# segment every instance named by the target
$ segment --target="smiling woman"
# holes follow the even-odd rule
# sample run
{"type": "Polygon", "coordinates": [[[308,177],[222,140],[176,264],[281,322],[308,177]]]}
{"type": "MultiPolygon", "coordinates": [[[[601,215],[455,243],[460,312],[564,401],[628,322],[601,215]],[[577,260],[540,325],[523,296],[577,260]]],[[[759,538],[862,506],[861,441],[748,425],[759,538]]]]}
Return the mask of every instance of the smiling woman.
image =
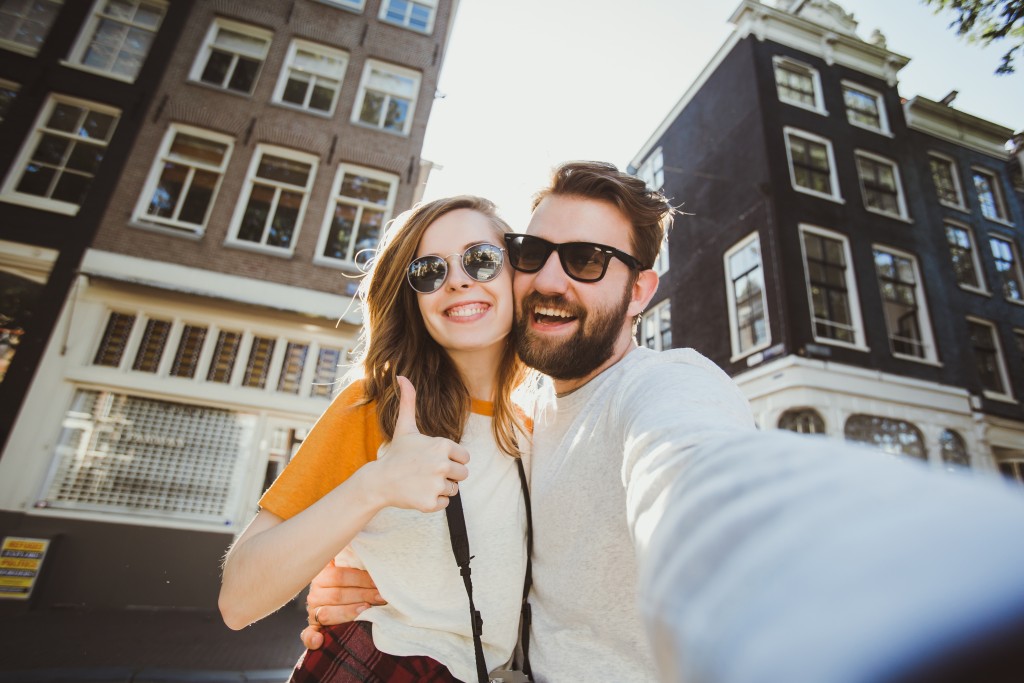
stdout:
{"type": "MultiPolygon", "coordinates": [[[[237,629],[272,612],[298,592],[327,564],[371,570],[384,603],[363,610],[353,623],[324,628],[325,646],[303,656],[291,681],[433,680],[442,682],[480,680],[509,661],[516,641],[526,564],[526,510],[521,486],[525,486],[519,458],[529,438],[511,396],[526,374],[509,340],[513,311],[511,278],[500,243],[509,229],[486,199],[463,196],[429,202],[397,218],[386,235],[361,289],[364,311],[362,378],[347,387],[318,421],[291,462],[261,500],[262,509],[226,556],[220,605],[226,624],[237,629]],[[476,646],[462,578],[454,557],[444,510],[455,495],[464,509],[477,593],[475,605],[486,626],[476,646]],[[412,448],[388,450],[400,441],[412,448]]],[[[320,608],[311,614],[311,623],[330,623],[320,608]]]]}

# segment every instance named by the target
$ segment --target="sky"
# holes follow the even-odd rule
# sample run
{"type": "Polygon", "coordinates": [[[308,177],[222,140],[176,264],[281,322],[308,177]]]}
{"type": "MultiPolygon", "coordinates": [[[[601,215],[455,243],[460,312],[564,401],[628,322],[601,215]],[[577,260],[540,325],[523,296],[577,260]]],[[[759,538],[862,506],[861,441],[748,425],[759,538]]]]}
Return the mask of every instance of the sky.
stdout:
{"type": "MultiPolygon", "coordinates": [[[[553,166],[570,159],[605,160],[625,168],[733,31],[728,20],[741,0],[460,0],[421,155],[437,165],[426,186],[424,200],[465,192],[491,198],[515,230],[527,227],[531,194],[545,184],[553,166]]],[[[937,102],[953,89],[960,91],[953,107],[1018,131],[1024,129],[1024,54],[1017,58],[1018,73],[1002,77],[994,74],[1007,47],[1000,43],[984,47],[966,42],[948,27],[954,15],[938,14],[918,0],[844,0],[839,3],[859,21],[858,34],[866,39],[876,27],[886,36],[888,49],[912,59],[898,76],[901,97],[920,95],[937,102]]]]}

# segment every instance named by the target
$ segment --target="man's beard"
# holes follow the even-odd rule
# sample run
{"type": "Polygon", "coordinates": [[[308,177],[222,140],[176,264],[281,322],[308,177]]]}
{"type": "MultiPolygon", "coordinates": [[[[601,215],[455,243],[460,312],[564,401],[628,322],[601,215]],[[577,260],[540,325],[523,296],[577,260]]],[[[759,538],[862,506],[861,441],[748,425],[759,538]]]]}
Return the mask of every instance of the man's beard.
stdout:
{"type": "Polygon", "coordinates": [[[620,302],[610,308],[588,311],[580,305],[571,303],[562,296],[547,296],[534,292],[525,297],[513,326],[513,339],[520,357],[526,365],[558,380],[570,380],[585,377],[599,367],[612,356],[616,342],[621,334],[630,301],[630,291],[627,287],[620,302]],[[568,311],[577,318],[577,328],[571,336],[557,341],[540,339],[530,329],[529,324],[536,306],[547,306],[568,311]]]}

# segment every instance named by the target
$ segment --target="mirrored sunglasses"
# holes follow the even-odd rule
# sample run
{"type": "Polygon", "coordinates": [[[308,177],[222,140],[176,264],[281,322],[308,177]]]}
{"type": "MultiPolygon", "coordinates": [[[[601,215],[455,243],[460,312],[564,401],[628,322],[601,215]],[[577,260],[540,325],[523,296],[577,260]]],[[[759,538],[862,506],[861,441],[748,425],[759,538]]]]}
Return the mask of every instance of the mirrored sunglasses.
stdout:
{"type": "Polygon", "coordinates": [[[542,269],[553,251],[557,252],[562,269],[572,279],[582,282],[597,282],[605,276],[611,257],[617,258],[634,270],[646,270],[642,263],[631,255],[613,247],[597,243],[581,242],[553,243],[538,237],[522,234],[505,234],[505,241],[510,264],[515,270],[527,273],[534,273],[542,269]]]}
{"type": "Polygon", "coordinates": [[[434,255],[420,257],[411,262],[407,271],[407,279],[411,287],[418,293],[427,294],[434,292],[441,288],[448,276],[448,259],[458,256],[463,270],[470,278],[478,282],[488,282],[496,278],[501,271],[504,261],[504,250],[494,244],[482,243],[467,248],[464,252],[451,254],[445,257],[434,255]]]}

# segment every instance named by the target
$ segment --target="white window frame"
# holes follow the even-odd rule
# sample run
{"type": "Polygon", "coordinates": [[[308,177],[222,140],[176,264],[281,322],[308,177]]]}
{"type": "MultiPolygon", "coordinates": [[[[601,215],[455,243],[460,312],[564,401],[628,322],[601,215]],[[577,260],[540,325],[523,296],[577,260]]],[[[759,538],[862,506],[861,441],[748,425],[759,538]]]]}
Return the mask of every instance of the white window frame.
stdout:
{"type": "MultiPolygon", "coordinates": [[[[968,315],[965,320],[988,328],[993,342],[1000,377],[1006,392],[1002,393],[983,388],[983,396],[993,400],[1014,402],[1010,380],[998,330],[995,324],[988,320],[968,315]]],[[[972,359],[975,371],[977,371],[977,364],[972,350],[972,359]]]]}
{"type": "Polygon", "coordinates": [[[670,265],[669,236],[667,233],[660,242],[659,250],[652,268],[659,276],[663,275],[668,272],[670,265]]]}
{"type": "MultiPolygon", "coordinates": [[[[666,350],[663,345],[662,324],[663,313],[668,312],[669,324],[671,326],[671,300],[667,298],[653,307],[642,315],[638,331],[640,345],[653,350],[658,351],[666,350]],[[646,330],[649,323],[654,325],[655,333],[652,341],[650,345],[647,343],[646,330]]],[[[671,336],[671,327],[669,327],[669,333],[671,336]]]]}
{"type": "Polygon", "coordinates": [[[366,0],[318,0],[318,1],[328,5],[337,7],[341,9],[359,13],[364,12],[366,0]]]}
{"type": "Polygon", "coordinates": [[[898,164],[894,160],[863,150],[859,149],[855,151],[855,165],[864,208],[872,213],[892,218],[898,218],[909,222],[910,220],[907,209],[907,205],[898,164]],[[892,171],[896,189],[896,197],[898,213],[894,213],[869,206],[867,200],[867,189],[864,184],[864,178],[859,163],[856,162],[860,157],[878,164],[888,166],[892,171]]]}
{"type": "Polygon", "coordinates": [[[817,197],[840,203],[845,203],[840,192],[839,182],[832,144],[829,139],[797,128],[786,126],[783,130],[785,146],[790,174],[791,184],[794,190],[817,197]],[[791,139],[792,135],[808,141],[824,145],[826,149],[829,163],[829,174],[832,193],[828,194],[797,184],[796,176],[791,147],[791,139]]]}
{"type": "Polygon", "coordinates": [[[406,2],[408,6],[403,21],[399,22],[393,21],[387,17],[390,4],[395,0],[382,0],[378,17],[379,20],[390,25],[397,26],[419,33],[427,34],[431,34],[433,31],[438,8],[438,4],[437,0],[397,0],[400,2],[406,2]],[[413,7],[418,5],[429,9],[429,19],[425,29],[418,28],[411,25],[411,14],[413,7]]]}
{"type": "Polygon", "coordinates": [[[950,171],[954,189],[957,196],[957,203],[945,201],[939,196],[937,186],[936,189],[936,197],[941,205],[967,212],[967,208],[962,184],[960,179],[960,175],[956,161],[952,157],[936,152],[929,152],[929,175],[934,183],[934,176],[931,166],[932,159],[943,163],[948,164],[950,171]]]}
{"type": "Polygon", "coordinates": [[[287,54],[282,66],[273,96],[273,101],[283,106],[316,115],[329,117],[334,115],[350,57],[345,51],[301,39],[293,39],[290,43],[287,54]],[[340,61],[340,71],[336,75],[325,72],[305,71],[294,66],[293,61],[300,50],[310,52],[340,61]],[[310,78],[304,104],[300,105],[283,100],[284,93],[293,71],[296,71],[310,78]],[[309,103],[313,90],[313,86],[322,80],[336,81],[330,108],[326,110],[310,108],[309,103]]]}
{"type": "MultiPolygon", "coordinates": [[[[937,351],[923,282],[917,257],[913,254],[882,244],[873,244],[871,250],[883,252],[892,256],[908,260],[913,270],[914,282],[914,292],[918,326],[920,335],[920,343],[924,352],[922,357],[896,352],[893,347],[893,330],[889,329],[887,318],[885,324],[891,352],[894,357],[919,362],[931,364],[938,364],[937,351]]],[[[886,301],[879,292],[884,315],[886,301]]],[[[876,282],[880,285],[880,277],[875,266],[876,282]]]]}
{"type": "Polygon", "coordinates": [[[847,120],[851,125],[889,137],[893,137],[886,110],[884,97],[881,93],[856,82],[843,79],[841,83],[844,99],[844,106],[847,111],[847,120]],[[879,127],[871,126],[852,118],[853,111],[846,105],[845,98],[846,90],[851,90],[874,99],[879,119],[879,127]]]}
{"type": "MultiPolygon", "coordinates": [[[[298,240],[318,168],[319,158],[315,155],[275,145],[259,144],[254,152],[245,179],[244,188],[237,203],[225,241],[225,245],[277,255],[292,255],[298,240]],[[272,187],[276,190],[301,191],[303,196],[288,247],[281,247],[265,244],[267,226],[264,226],[264,235],[259,243],[241,239],[237,235],[258,176],[256,175],[262,160],[265,155],[285,158],[310,165],[310,171],[303,188],[296,185],[284,185],[268,179],[261,179],[260,184],[272,187]]],[[[277,191],[267,220],[271,222],[280,195],[277,191]]]]}
{"type": "MultiPolygon", "coordinates": [[[[0,39],[0,48],[27,55],[34,56],[38,54],[39,50],[45,43],[53,26],[57,19],[64,3],[64,0],[44,0],[57,7],[55,9],[54,21],[45,30],[42,36],[42,41],[38,48],[11,40],[5,39],[0,39]]],[[[9,16],[19,16],[19,20],[24,21],[25,16],[14,15],[12,12],[9,16]]]]}
{"type": "Polygon", "coordinates": [[[758,232],[753,232],[738,242],[725,252],[723,259],[723,266],[725,278],[729,315],[731,348],[732,354],[730,362],[738,360],[758,351],[765,349],[771,345],[771,333],[768,304],[764,283],[764,265],[760,243],[760,238],[758,232]],[[758,260],[762,278],[761,298],[765,333],[765,341],[745,349],[740,349],[740,343],[738,309],[735,292],[735,277],[730,268],[731,259],[733,255],[748,248],[755,241],[758,245],[758,260]]]}
{"type": "MultiPolygon", "coordinates": [[[[408,136],[415,118],[415,112],[422,83],[422,74],[417,71],[378,60],[369,59],[364,66],[355,103],[352,112],[351,122],[356,125],[397,135],[408,136]],[[408,115],[401,131],[387,130],[382,122],[375,124],[362,121],[360,117],[369,82],[375,70],[380,71],[401,77],[415,79],[415,92],[410,100],[408,107],[408,115]]],[[[386,105],[382,111],[382,117],[386,117],[386,105]]],[[[396,93],[383,93],[389,98],[396,93]]]]}
{"type": "MultiPolygon", "coordinates": [[[[245,97],[250,97],[255,91],[264,67],[273,37],[273,32],[253,25],[216,17],[212,21],[194,60],[189,76],[191,82],[227,93],[231,93],[245,97]],[[248,93],[228,88],[226,84],[222,85],[213,84],[202,80],[202,75],[210,59],[217,35],[221,29],[244,34],[264,41],[263,49],[261,54],[247,53],[243,56],[254,59],[259,58],[260,65],[253,80],[252,88],[248,93]]],[[[230,82],[234,67],[233,66],[226,78],[230,82]]],[[[236,56],[243,54],[235,52],[236,56]]]]}
{"type": "MultiPolygon", "coordinates": [[[[1016,299],[1007,297],[1005,292],[1002,286],[1003,280],[1001,275],[998,284],[1000,293],[1006,301],[1019,305],[1024,305],[1024,266],[1021,262],[1021,255],[1015,239],[1002,235],[989,233],[989,242],[990,252],[992,248],[991,241],[998,241],[1004,243],[1008,248],[1013,259],[1013,272],[1015,280],[1021,293],[1022,298],[1016,299]]],[[[993,263],[1002,259],[997,259],[994,253],[992,255],[993,263]]]]}
{"type": "MultiPolygon", "coordinates": [[[[51,93],[34,122],[31,134],[26,138],[16,159],[9,169],[0,192],[0,200],[12,203],[71,216],[77,215],[81,206],[74,203],[18,192],[17,187],[37,146],[48,129],[43,129],[58,104],[82,107],[95,112],[115,117],[109,140],[105,141],[102,145],[106,150],[117,131],[122,111],[108,105],[54,93],[51,93]]],[[[66,137],[74,141],[80,141],[87,138],[58,131],[51,131],[61,137],[66,137]]],[[[91,176],[95,179],[100,174],[100,169],[96,169],[98,174],[91,176]]],[[[84,201],[89,201],[87,196],[84,201]]]]}
{"type": "Polygon", "coordinates": [[[975,193],[978,197],[979,209],[985,219],[1005,225],[1013,225],[1009,218],[1008,207],[1004,196],[999,174],[988,169],[978,166],[971,166],[972,182],[975,186],[975,193]],[[994,207],[998,215],[996,216],[989,216],[984,211],[982,202],[973,177],[978,174],[988,177],[989,185],[992,189],[993,201],[994,207]]]}
{"type": "Polygon", "coordinates": [[[86,71],[116,80],[131,83],[135,81],[142,70],[158,34],[168,8],[168,3],[164,0],[129,0],[137,6],[143,3],[160,8],[163,12],[157,25],[153,28],[142,26],[136,26],[130,21],[104,15],[106,0],[96,0],[91,11],[89,18],[83,26],[65,64],[86,71]],[[93,43],[98,29],[103,21],[109,21],[146,31],[152,35],[149,47],[143,55],[137,72],[130,76],[114,73],[108,68],[101,68],[85,64],[83,60],[93,43]]]}
{"type": "Polygon", "coordinates": [[[664,157],[662,147],[658,147],[647,157],[637,170],[635,175],[639,178],[644,181],[648,188],[655,191],[661,191],[664,186],[664,157]]]}
{"type": "MultiPolygon", "coordinates": [[[[148,227],[166,228],[171,234],[201,236],[205,233],[210,214],[215,203],[234,148],[234,138],[223,134],[183,124],[172,123],[166,132],[132,216],[132,221],[148,227]],[[187,186],[191,188],[191,182],[197,169],[218,174],[218,178],[210,199],[203,222],[200,226],[170,218],[166,218],[149,215],[147,209],[163,173],[165,163],[172,160],[171,151],[172,145],[178,134],[183,134],[205,139],[228,146],[220,166],[215,166],[192,161],[182,164],[189,167],[187,186]]],[[[176,212],[180,209],[188,191],[183,187],[176,212]]]]}
{"type": "Polygon", "coordinates": [[[807,224],[799,224],[799,232],[802,264],[805,278],[804,283],[807,298],[811,329],[814,340],[820,343],[863,351],[869,350],[866,344],[865,330],[861,310],[849,239],[846,235],[824,228],[807,224]],[[817,320],[814,313],[814,304],[811,289],[806,248],[804,237],[806,232],[841,242],[844,252],[845,269],[844,274],[851,320],[851,325],[854,338],[853,343],[827,337],[822,337],[817,334],[817,320]]]}
{"type": "MultiPolygon", "coordinates": [[[[982,294],[989,294],[985,278],[980,255],[978,249],[978,243],[973,229],[965,223],[948,219],[943,222],[943,232],[945,236],[946,227],[952,227],[966,232],[970,245],[972,263],[978,279],[978,287],[962,284],[957,280],[958,286],[967,291],[982,294]]],[[[946,243],[949,247],[948,237],[946,235],[946,243]]]]}
{"type": "Polygon", "coordinates": [[[820,76],[818,70],[806,63],[781,55],[775,55],[773,59],[773,77],[775,81],[777,98],[781,102],[823,115],[828,117],[828,112],[825,107],[820,76]],[[785,97],[778,81],[777,69],[788,69],[792,72],[803,71],[811,78],[815,103],[811,105],[801,101],[785,97]]]}
{"type": "Polygon", "coordinates": [[[347,251],[352,255],[352,259],[340,259],[324,255],[333,222],[336,205],[340,202],[357,208],[357,221],[356,232],[353,237],[357,234],[364,208],[379,209],[379,205],[355,198],[345,197],[340,194],[343,181],[346,174],[355,174],[390,183],[390,189],[386,208],[383,216],[382,225],[386,226],[393,214],[400,179],[397,175],[365,167],[342,163],[338,168],[332,185],[331,196],[322,224],[313,261],[315,264],[339,267],[356,267],[354,244],[349,245],[347,251]]]}

